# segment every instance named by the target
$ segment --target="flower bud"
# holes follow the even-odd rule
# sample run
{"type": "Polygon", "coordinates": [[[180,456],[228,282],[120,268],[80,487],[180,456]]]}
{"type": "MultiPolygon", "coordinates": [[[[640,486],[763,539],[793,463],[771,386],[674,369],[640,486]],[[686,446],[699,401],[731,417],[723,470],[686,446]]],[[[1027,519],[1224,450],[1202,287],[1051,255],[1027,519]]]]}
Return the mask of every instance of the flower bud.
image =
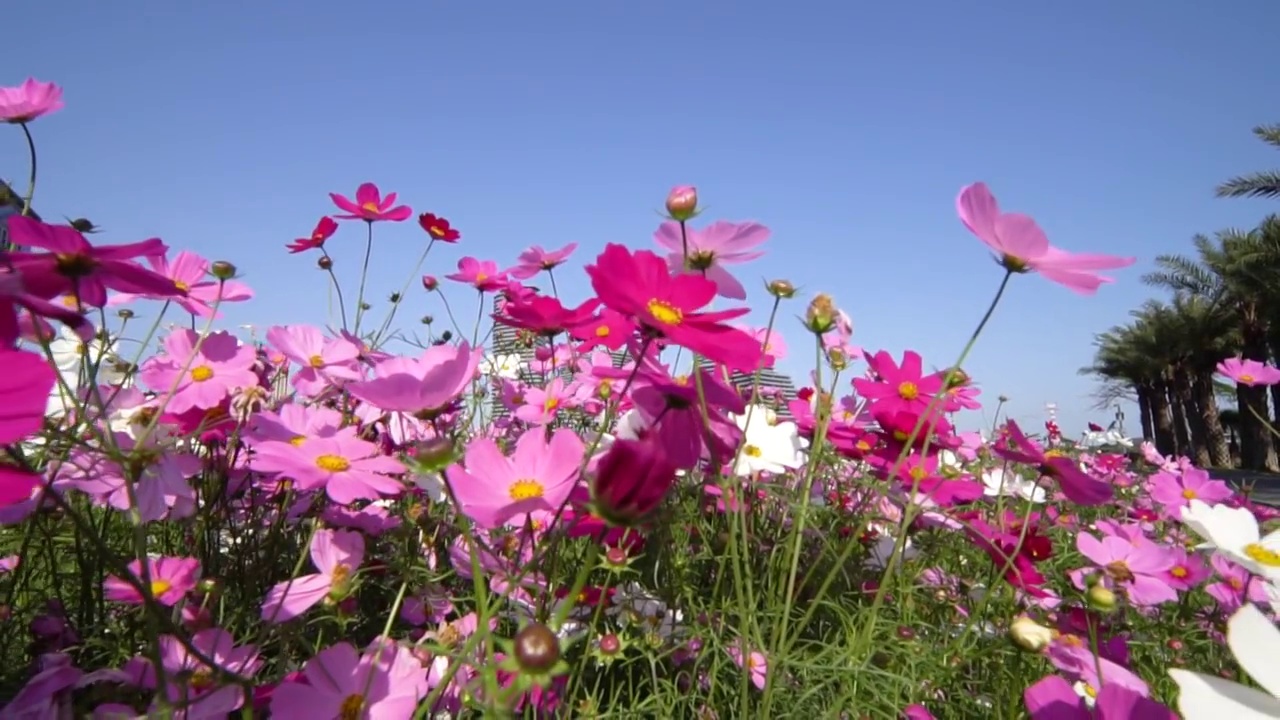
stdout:
{"type": "Polygon", "coordinates": [[[330,256],[326,255],[323,255],[317,259],[317,266],[322,270],[330,270],[333,266],[333,262],[330,256]]]}
{"type": "Polygon", "coordinates": [[[667,460],[665,452],[652,440],[617,440],[600,461],[590,487],[595,513],[615,525],[626,526],[633,525],[643,520],[659,507],[676,478],[676,467],[667,460]]]}
{"type": "Polygon", "coordinates": [[[438,288],[439,282],[437,278],[431,275],[424,275],[422,278],[422,284],[425,290],[432,292],[438,288]]]}
{"type": "Polygon", "coordinates": [[[119,318],[127,320],[135,317],[135,312],[127,308],[123,308],[117,311],[117,315],[119,318]]]}
{"type": "Polygon", "coordinates": [[[951,390],[969,385],[972,379],[964,370],[958,367],[953,367],[944,372],[945,390],[951,390]]]}
{"type": "Polygon", "coordinates": [[[671,189],[666,200],[666,208],[669,214],[674,220],[682,222],[694,217],[697,213],[697,206],[698,200],[696,187],[691,186],[676,186],[671,189]]]}
{"type": "Polygon", "coordinates": [[[1009,634],[1014,644],[1020,648],[1029,652],[1039,652],[1049,645],[1053,638],[1053,631],[1049,628],[1041,625],[1027,617],[1021,616],[1013,621],[1009,628],[1009,634]]]}
{"type": "Polygon", "coordinates": [[[1100,583],[1092,586],[1088,591],[1086,597],[1089,608],[1099,612],[1109,612],[1115,609],[1118,601],[1115,593],[1100,583]]]}
{"type": "Polygon", "coordinates": [[[424,325],[430,326],[434,321],[434,317],[430,315],[426,315],[421,318],[420,322],[424,325]]]}
{"type": "Polygon", "coordinates": [[[621,642],[616,634],[610,633],[600,637],[599,642],[599,646],[601,653],[607,656],[616,655],[622,648],[621,642]]]}
{"type": "Polygon", "coordinates": [[[447,438],[437,437],[416,443],[412,449],[411,462],[418,473],[423,474],[432,474],[441,472],[456,460],[456,450],[453,442],[447,438]]]}
{"type": "Polygon", "coordinates": [[[514,639],[514,653],[518,666],[526,672],[537,674],[547,673],[553,669],[559,661],[561,656],[559,641],[554,632],[541,623],[531,623],[519,631],[514,639]]]}
{"type": "Polygon", "coordinates": [[[215,261],[210,266],[209,272],[217,279],[221,281],[231,280],[236,276],[237,270],[235,265],[227,261],[215,261]]]}
{"type": "Polygon", "coordinates": [[[796,293],[796,289],[792,283],[786,280],[780,279],[767,282],[766,288],[769,293],[775,297],[781,299],[791,299],[796,293]]]}
{"type": "Polygon", "coordinates": [[[838,318],[838,312],[830,295],[823,293],[819,293],[813,299],[807,309],[804,321],[805,326],[812,332],[819,335],[829,332],[834,329],[838,318]]]}
{"type": "Polygon", "coordinates": [[[100,228],[86,218],[78,218],[69,220],[69,225],[74,229],[83,234],[93,234],[99,232],[100,228]]]}

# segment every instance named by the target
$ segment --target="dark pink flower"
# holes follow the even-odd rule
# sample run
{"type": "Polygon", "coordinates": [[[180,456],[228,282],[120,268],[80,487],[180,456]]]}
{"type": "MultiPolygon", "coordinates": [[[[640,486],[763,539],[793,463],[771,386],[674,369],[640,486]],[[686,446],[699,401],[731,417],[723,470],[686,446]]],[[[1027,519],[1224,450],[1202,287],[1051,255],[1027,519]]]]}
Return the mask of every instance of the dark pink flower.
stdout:
{"type": "Polygon", "coordinates": [[[398,194],[390,193],[383,197],[375,183],[364,183],[358,188],[354,202],[344,196],[330,192],[330,197],[336,206],[347,214],[335,216],[339,219],[363,220],[367,222],[384,221],[400,222],[408,219],[412,214],[411,208],[405,205],[395,206],[398,194]]]}

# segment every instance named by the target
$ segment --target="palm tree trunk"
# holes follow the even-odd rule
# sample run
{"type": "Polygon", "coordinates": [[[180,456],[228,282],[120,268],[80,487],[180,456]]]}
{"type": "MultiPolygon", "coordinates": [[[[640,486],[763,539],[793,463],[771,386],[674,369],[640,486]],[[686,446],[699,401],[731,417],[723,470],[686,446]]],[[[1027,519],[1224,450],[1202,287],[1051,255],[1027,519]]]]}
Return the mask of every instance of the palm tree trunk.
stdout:
{"type": "Polygon", "coordinates": [[[1225,430],[1221,421],[1214,385],[1214,369],[1198,371],[1192,379],[1192,388],[1197,400],[1197,408],[1204,431],[1209,467],[1233,467],[1225,430]]]}
{"type": "Polygon", "coordinates": [[[1175,454],[1179,456],[1191,456],[1192,448],[1188,430],[1188,418],[1187,409],[1182,400],[1181,396],[1177,391],[1176,384],[1171,371],[1166,387],[1173,426],[1176,447],[1175,454]]]}
{"type": "MultiPolygon", "coordinates": [[[[1266,422],[1270,417],[1266,388],[1237,385],[1237,394],[1240,413],[1241,463],[1245,469],[1275,472],[1280,469],[1270,431],[1266,422]]],[[[1242,354],[1244,358],[1264,362],[1270,358],[1265,325],[1259,321],[1257,310],[1252,304],[1246,304],[1241,310],[1242,354]]]]}
{"type": "Polygon", "coordinates": [[[1198,467],[1207,467],[1211,465],[1208,434],[1203,415],[1192,386],[1191,375],[1184,366],[1180,365],[1173,370],[1173,387],[1179,403],[1183,408],[1188,427],[1190,440],[1187,453],[1198,467]]]}
{"type": "Polygon", "coordinates": [[[1150,390],[1144,385],[1135,385],[1135,392],[1139,409],[1141,429],[1144,440],[1152,441],[1155,437],[1153,426],[1153,419],[1150,397],[1150,390]]]}
{"type": "Polygon", "coordinates": [[[1150,405],[1153,421],[1153,432],[1156,448],[1163,455],[1176,455],[1176,443],[1167,390],[1163,381],[1152,382],[1150,397],[1150,405]]]}

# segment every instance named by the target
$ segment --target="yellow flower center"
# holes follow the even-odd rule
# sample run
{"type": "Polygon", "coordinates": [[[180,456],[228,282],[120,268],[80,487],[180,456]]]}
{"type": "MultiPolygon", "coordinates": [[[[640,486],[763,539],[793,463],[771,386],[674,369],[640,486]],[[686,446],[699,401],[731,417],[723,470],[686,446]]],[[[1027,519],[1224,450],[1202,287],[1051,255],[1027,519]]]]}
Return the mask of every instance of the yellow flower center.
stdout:
{"type": "Polygon", "coordinates": [[[318,355],[313,355],[308,359],[308,363],[312,368],[317,369],[321,368],[326,364],[321,356],[317,354],[318,355]]]}
{"type": "Polygon", "coordinates": [[[546,412],[550,412],[556,409],[559,405],[559,400],[553,397],[547,397],[544,402],[544,409],[546,412]]]}
{"type": "Polygon", "coordinates": [[[351,465],[349,461],[345,458],[340,456],[328,454],[324,454],[317,457],[315,461],[316,466],[328,472],[344,472],[350,469],[351,465]]]}
{"type": "Polygon", "coordinates": [[[541,483],[535,480],[529,479],[520,479],[511,484],[509,488],[509,497],[514,501],[520,501],[530,499],[543,497],[545,489],[541,483]]]}
{"type": "Polygon", "coordinates": [[[1198,498],[1197,493],[1192,489],[1188,488],[1183,490],[1181,494],[1184,498],[1188,500],[1198,498]]]}
{"type": "Polygon", "coordinates": [[[346,697],[341,703],[338,716],[340,720],[358,720],[361,716],[364,705],[364,697],[357,693],[346,697]]]}
{"type": "Polygon", "coordinates": [[[150,592],[153,597],[158,597],[169,591],[172,587],[172,583],[167,580],[161,579],[156,579],[151,581],[150,586],[150,592]]]}
{"type": "Polygon", "coordinates": [[[1258,543],[1251,543],[1244,546],[1243,551],[1244,555],[1256,562],[1267,567],[1276,567],[1280,568],[1280,553],[1266,547],[1258,543]]]}
{"type": "Polygon", "coordinates": [[[603,338],[609,336],[611,331],[609,327],[605,325],[601,325],[595,329],[595,335],[600,338],[603,338]]]}
{"type": "Polygon", "coordinates": [[[658,299],[653,299],[648,302],[647,307],[649,314],[658,322],[665,325],[679,325],[683,319],[683,315],[680,309],[675,307],[669,303],[658,299]]]}
{"type": "Polygon", "coordinates": [[[909,434],[904,431],[900,430],[894,430],[893,435],[894,439],[899,442],[905,442],[910,438],[909,434]]]}
{"type": "Polygon", "coordinates": [[[1092,685],[1086,683],[1082,686],[1084,691],[1087,696],[1092,699],[1096,699],[1098,692],[1092,685]]]}
{"type": "Polygon", "coordinates": [[[206,690],[213,686],[214,682],[213,674],[211,670],[207,668],[201,668],[192,672],[188,683],[191,688],[198,690],[206,690]]]}
{"type": "Polygon", "coordinates": [[[77,309],[80,304],[78,297],[72,294],[73,295],[67,295],[62,298],[62,304],[71,309],[77,309]]]}
{"type": "Polygon", "coordinates": [[[293,436],[289,441],[290,444],[295,447],[300,447],[306,441],[306,437],[302,435],[293,436]]]}
{"type": "Polygon", "coordinates": [[[429,232],[432,236],[437,237],[444,237],[446,234],[444,230],[438,226],[432,224],[429,228],[429,232]]]}
{"type": "Polygon", "coordinates": [[[195,382],[204,382],[210,379],[214,376],[214,371],[208,365],[201,365],[194,368],[190,371],[191,379],[195,382]]]}
{"type": "Polygon", "coordinates": [[[489,276],[483,272],[478,272],[475,278],[475,283],[479,284],[485,282],[489,276]]]}
{"type": "Polygon", "coordinates": [[[910,469],[909,472],[910,477],[915,481],[921,481],[927,476],[927,472],[922,466],[915,466],[910,469]]]}
{"type": "Polygon", "coordinates": [[[378,213],[380,209],[377,203],[371,201],[362,204],[361,207],[364,210],[371,213],[378,213]]]}
{"type": "Polygon", "coordinates": [[[179,280],[175,280],[174,283],[175,288],[182,292],[186,292],[190,290],[190,286],[186,283],[179,280]]]}
{"type": "Polygon", "coordinates": [[[762,452],[760,448],[752,444],[746,444],[743,449],[743,453],[748,456],[757,458],[762,456],[762,452]]]}
{"type": "Polygon", "coordinates": [[[912,382],[908,381],[900,384],[898,388],[898,393],[901,398],[908,401],[915,400],[919,395],[919,390],[917,385],[912,382]]]}
{"type": "Polygon", "coordinates": [[[1188,576],[1188,571],[1185,567],[1181,566],[1175,566],[1170,570],[1170,574],[1174,577],[1179,578],[1184,578],[1188,576]]]}
{"type": "Polygon", "coordinates": [[[1239,383],[1248,384],[1252,383],[1256,380],[1252,375],[1248,374],[1241,374],[1238,378],[1239,383]]]}
{"type": "Polygon", "coordinates": [[[1054,458],[1066,456],[1061,450],[1051,449],[1044,452],[1044,456],[1047,458],[1054,458]]]}

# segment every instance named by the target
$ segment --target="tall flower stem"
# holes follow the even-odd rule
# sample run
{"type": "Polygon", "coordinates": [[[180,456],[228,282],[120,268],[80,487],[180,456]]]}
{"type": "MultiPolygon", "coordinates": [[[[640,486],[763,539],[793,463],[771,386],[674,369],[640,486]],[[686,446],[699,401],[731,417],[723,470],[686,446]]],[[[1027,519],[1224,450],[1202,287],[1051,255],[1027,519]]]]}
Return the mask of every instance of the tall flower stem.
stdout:
{"type": "Polygon", "coordinates": [[[28,190],[24,200],[21,215],[27,217],[30,213],[36,184],[37,174],[37,155],[35,145],[27,123],[18,123],[23,132],[27,143],[29,153],[30,167],[28,186],[28,190]]]}
{"type": "Polygon", "coordinates": [[[377,348],[382,338],[383,334],[387,332],[390,327],[398,308],[402,303],[409,287],[420,271],[436,241],[433,237],[410,273],[400,292],[396,294],[386,317],[370,344],[372,348],[377,348]]]}
{"type": "Polygon", "coordinates": [[[367,231],[366,244],[357,299],[357,303],[354,329],[353,333],[358,337],[365,304],[364,301],[367,278],[372,246],[372,221],[366,221],[367,227],[367,231]]]}

